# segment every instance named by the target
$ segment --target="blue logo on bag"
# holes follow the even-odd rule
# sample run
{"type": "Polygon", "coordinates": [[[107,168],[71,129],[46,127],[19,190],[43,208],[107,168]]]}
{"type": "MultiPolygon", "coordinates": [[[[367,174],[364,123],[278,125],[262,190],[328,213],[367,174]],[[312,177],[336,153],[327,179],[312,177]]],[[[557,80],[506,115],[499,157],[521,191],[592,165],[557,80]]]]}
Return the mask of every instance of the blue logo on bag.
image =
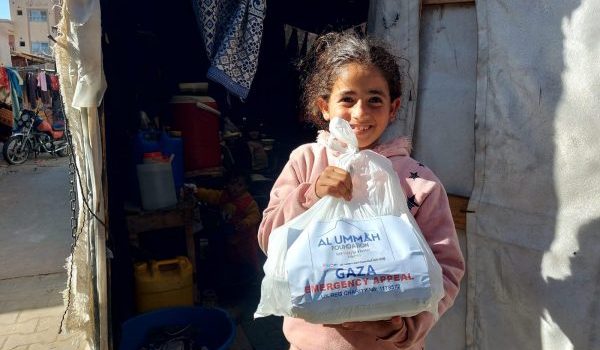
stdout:
{"type": "Polygon", "coordinates": [[[327,237],[322,238],[319,240],[318,247],[324,246],[328,246],[344,244],[360,243],[364,243],[378,241],[381,239],[379,233],[368,233],[364,232],[359,235],[351,235],[353,234],[346,235],[342,234],[334,236],[333,238],[327,237]]]}
{"type": "Polygon", "coordinates": [[[336,277],[340,279],[355,277],[362,277],[366,276],[377,275],[376,271],[372,265],[368,265],[366,266],[357,266],[345,268],[340,268],[336,269],[336,277]]]}

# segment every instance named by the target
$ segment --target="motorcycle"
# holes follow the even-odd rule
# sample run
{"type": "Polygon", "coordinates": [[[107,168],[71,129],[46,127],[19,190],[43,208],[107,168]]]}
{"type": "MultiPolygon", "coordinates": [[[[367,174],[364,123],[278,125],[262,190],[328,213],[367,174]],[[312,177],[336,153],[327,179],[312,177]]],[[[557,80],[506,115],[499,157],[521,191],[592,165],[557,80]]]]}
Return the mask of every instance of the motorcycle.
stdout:
{"type": "Polygon", "coordinates": [[[67,140],[63,122],[56,122],[52,125],[35,111],[24,109],[21,113],[17,128],[4,144],[2,152],[5,160],[10,164],[21,164],[25,162],[33,152],[36,157],[40,153],[49,153],[61,157],[69,155],[67,140]]]}

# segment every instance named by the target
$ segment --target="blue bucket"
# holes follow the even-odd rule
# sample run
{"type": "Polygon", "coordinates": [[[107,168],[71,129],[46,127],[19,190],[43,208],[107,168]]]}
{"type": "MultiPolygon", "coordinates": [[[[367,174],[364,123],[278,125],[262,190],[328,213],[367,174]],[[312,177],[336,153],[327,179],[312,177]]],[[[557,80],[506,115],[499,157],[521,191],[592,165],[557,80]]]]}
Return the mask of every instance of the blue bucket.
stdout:
{"type": "Polygon", "coordinates": [[[235,337],[235,325],[229,316],[224,310],[217,308],[189,307],[174,307],[161,309],[139,315],[124,322],[122,326],[122,338],[119,346],[119,350],[137,350],[149,340],[148,337],[154,332],[165,327],[184,327],[189,326],[193,328],[195,337],[195,342],[201,346],[205,346],[211,350],[228,350],[235,337]]]}
{"type": "Polygon", "coordinates": [[[181,137],[175,137],[171,136],[165,132],[162,132],[160,139],[160,148],[163,155],[167,157],[174,155],[172,163],[171,162],[172,168],[174,181],[176,194],[178,195],[183,185],[184,181],[184,170],[183,141],[181,137]]]}

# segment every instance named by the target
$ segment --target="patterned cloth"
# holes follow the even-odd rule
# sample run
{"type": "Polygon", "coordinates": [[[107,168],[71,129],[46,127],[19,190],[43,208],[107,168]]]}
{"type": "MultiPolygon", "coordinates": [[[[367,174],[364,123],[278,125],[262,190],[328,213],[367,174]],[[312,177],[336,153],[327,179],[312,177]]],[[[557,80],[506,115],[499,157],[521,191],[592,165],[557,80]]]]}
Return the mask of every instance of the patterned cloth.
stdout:
{"type": "Polygon", "coordinates": [[[207,74],[208,78],[221,84],[231,92],[243,99],[247,97],[255,74],[257,69],[259,53],[263,30],[263,22],[266,11],[266,0],[192,0],[194,9],[207,54],[211,64],[207,74]]]}

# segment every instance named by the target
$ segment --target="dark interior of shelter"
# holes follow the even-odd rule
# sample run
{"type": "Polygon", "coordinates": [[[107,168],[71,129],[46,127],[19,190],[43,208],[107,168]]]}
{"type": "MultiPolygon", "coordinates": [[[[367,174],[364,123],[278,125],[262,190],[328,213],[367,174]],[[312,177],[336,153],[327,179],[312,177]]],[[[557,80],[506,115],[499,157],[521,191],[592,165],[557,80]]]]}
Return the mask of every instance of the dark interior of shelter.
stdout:
{"type": "MultiPolygon", "coordinates": [[[[267,204],[271,187],[293,147],[315,140],[316,128],[303,119],[299,103],[299,72],[294,63],[308,50],[308,36],[330,31],[365,30],[369,1],[267,1],[257,68],[247,97],[242,99],[221,84],[206,77],[211,64],[207,54],[192,1],[118,1],[102,0],[103,63],[108,87],[102,107],[106,155],[106,170],[109,219],[109,290],[110,332],[115,349],[144,322],[157,323],[156,317],[174,317],[157,314],[141,322],[139,317],[182,305],[225,310],[237,334],[230,348],[259,349],[285,349],[289,347],[282,333],[280,317],[252,318],[259,299],[264,254],[257,249],[255,259],[236,259],[236,250],[246,249],[232,218],[249,205],[247,201],[236,202],[232,213],[226,203],[192,195],[194,188],[215,190],[222,200],[232,181],[244,184],[261,213],[267,204]]],[[[166,339],[174,330],[157,328],[145,341],[147,350],[166,339]]],[[[195,342],[193,349],[220,348],[214,345],[195,342]]],[[[207,312],[205,322],[219,323],[207,312]]],[[[223,338],[231,334],[223,324],[223,338]]],[[[187,330],[176,330],[177,335],[185,334],[187,330]]]]}

